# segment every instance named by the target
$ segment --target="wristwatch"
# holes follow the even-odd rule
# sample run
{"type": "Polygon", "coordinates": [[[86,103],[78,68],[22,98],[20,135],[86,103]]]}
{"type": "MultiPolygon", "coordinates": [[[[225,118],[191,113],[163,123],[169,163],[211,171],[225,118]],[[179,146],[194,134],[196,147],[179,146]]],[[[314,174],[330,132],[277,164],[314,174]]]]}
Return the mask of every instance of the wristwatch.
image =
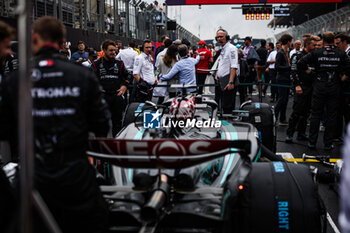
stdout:
{"type": "Polygon", "coordinates": [[[233,81],[229,81],[229,84],[234,84],[234,82],[233,81]]]}

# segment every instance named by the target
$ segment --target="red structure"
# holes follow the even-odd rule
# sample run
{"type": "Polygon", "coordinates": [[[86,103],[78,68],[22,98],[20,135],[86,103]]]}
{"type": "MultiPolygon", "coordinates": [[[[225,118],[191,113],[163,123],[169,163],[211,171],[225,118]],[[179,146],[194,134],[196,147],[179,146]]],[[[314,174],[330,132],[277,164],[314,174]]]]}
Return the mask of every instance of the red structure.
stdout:
{"type": "Polygon", "coordinates": [[[215,5],[222,4],[252,4],[281,3],[336,3],[349,2],[349,0],[167,0],[166,2],[168,6],[173,5],[204,5],[217,4],[215,5]]]}

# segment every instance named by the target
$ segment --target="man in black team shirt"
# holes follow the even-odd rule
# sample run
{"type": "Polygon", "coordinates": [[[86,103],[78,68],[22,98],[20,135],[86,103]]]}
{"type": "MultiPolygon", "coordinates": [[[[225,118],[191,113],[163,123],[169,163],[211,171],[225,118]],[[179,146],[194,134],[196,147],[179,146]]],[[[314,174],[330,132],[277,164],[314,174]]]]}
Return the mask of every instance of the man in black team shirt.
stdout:
{"type": "Polygon", "coordinates": [[[326,32],[323,36],[324,47],[321,49],[317,49],[302,57],[297,64],[298,73],[305,71],[310,72],[309,65],[314,66],[316,78],[314,82],[311,110],[310,127],[310,135],[308,147],[312,149],[316,147],[319,129],[320,120],[325,106],[327,107],[327,116],[326,127],[324,135],[324,150],[330,150],[334,148],[333,143],[334,135],[336,127],[336,121],[339,104],[339,98],[341,83],[344,78],[343,76],[344,72],[348,70],[350,63],[349,58],[344,51],[342,51],[334,47],[334,34],[331,32],[326,32]]]}
{"type": "Polygon", "coordinates": [[[115,43],[111,40],[107,40],[103,42],[102,47],[104,54],[104,56],[92,63],[90,67],[96,74],[102,86],[102,91],[107,102],[109,106],[110,111],[112,115],[112,133],[114,138],[121,128],[121,124],[122,116],[125,106],[124,96],[123,96],[127,89],[128,84],[132,78],[131,74],[129,74],[124,65],[122,61],[116,60],[116,54],[117,48],[115,43]]]}
{"type": "MultiPolygon", "coordinates": [[[[16,205],[17,201],[16,201],[14,193],[6,176],[3,172],[2,168],[0,166],[0,220],[1,232],[7,233],[14,232],[15,222],[15,215],[16,205]]],[[[14,29],[8,25],[1,21],[0,22],[0,107],[1,105],[1,82],[4,78],[5,70],[5,63],[4,65],[5,58],[11,54],[11,40],[14,36],[14,29]]],[[[0,140],[3,140],[5,135],[3,135],[1,134],[0,140]]],[[[0,111],[0,117],[2,117],[4,112],[0,111]]],[[[0,163],[5,161],[1,161],[1,159],[5,159],[1,156],[0,159],[0,163]]],[[[0,131],[4,129],[0,128],[0,131]]]]}
{"type": "MultiPolygon", "coordinates": [[[[39,191],[63,232],[68,233],[84,232],[97,233],[104,231],[108,220],[108,210],[97,185],[95,171],[88,161],[86,154],[88,146],[88,133],[92,132],[97,136],[106,136],[109,129],[109,113],[107,105],[102,97],[101,88],[95,75],[87,69],[70,63],[59,55],[59,48],[63,46],[65,35],[64,25],[55,18],[46,16],[36,20],[32,26],[32,49],[34,56],[34,65],[32,75],[32,85],[31,94],[33,101],[32,111],[35,153],[34,186],[39,191]]],[[[12,137],[16,138],[18,115],[18,73],[16,72],[4,80],[3,91],[3,97],[0,110],[2,116],[0,123],[1,130],[0,134],[4,138],[12,137]]],[[[50,232],[45,228],[45,224],[35,221],[33,232],[50,232]]]]}
{"type": "MultiPolygon", "coordinates": [[[[266,47],[266,39],[265,41],[264,39],[260,41],[261,47],[256,51],[259,56],[260,60],[257,65],[257,78],[258,82],[264,81],[263,80],[263,76],[265,76],[265,68],[266,62],[268,55],[268,51],[266,47]]],[[[260,88],[259,91],[261,91],[260,88]]]]}
{"type": "Polygon", "coordinates": [[[11,41],[14,36],[14,29],[12,28],[8,25],[1,21],[0,22],[0,83],[1,81],[1,77],[3,77],[5,73],[6,61],[6,60],[10,55],[11,57],[11,41]]]}
{"type": "Polygon", "coordinates": [[[305,71],[297,72],[297,63],[301,58],[315,49],[316,41],[310,38],[306,38],[304,41],[304,47],[302,51],[298,51],[291,56],[291,75],[295,91],[293,107],[293,111],[289,119],[289,123],[287,131],[286,142],[291,143],[293,140],[293,136],[296,129],[298,131],[297,140],[309,140],[305,133],[307,125],[307,121],[309,113],[311,106],[312,90],[312,86],[315,78],[313,73],[306,73],[305,71]]]}

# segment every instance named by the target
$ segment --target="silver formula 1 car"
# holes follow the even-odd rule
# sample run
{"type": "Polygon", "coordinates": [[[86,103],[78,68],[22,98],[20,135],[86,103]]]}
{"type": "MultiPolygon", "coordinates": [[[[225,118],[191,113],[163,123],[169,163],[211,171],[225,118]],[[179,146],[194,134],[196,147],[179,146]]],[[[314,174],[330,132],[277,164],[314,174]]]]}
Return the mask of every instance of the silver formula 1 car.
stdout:
{"type": "Polygon", "coordinates": [[[183,96],[168,100],[159,106],[152,103],[133,103],[128,106],[123,121],[124,127],[115,139],[90,139],[90,149],[88,154],[98,160],[104,161],[106,165],[103,173],[109,184],[100,186],[110,206],[110,232],[322,232],[321,219],[322,215],[316,187],[311,176],[309,169],[305,166],[285,163],[281,161],[261,162],[259,157],[261,148],[258,131],[252,124],[240,122],[241,116],[220,116],[216,102],[208,98],[186,94],[183,90],[183,96]]]}

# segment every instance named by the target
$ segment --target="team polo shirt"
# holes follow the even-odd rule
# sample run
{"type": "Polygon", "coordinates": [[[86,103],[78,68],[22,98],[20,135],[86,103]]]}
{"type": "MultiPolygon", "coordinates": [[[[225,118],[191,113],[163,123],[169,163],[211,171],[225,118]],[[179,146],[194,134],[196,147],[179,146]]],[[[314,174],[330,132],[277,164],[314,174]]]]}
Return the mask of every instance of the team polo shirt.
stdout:
{"type": "Polygon", "coordinates": [[[133,71],[133,75],[137,74],[140,75],[140,78],[148,83],[148,84],[153,85],[155,81],[154,71],[153,64],[151,60],[151,56],[149,55],[144,54],[146,53],[140,52],[142,53],[135,58],[135,59],[133,71]]]}
{"type": "Polygon", "coordinates": [[[217,74],[219,78],[221,78],[229,74],[230,74],[230,69],[233,68],[238,69],[238,51],[236,47],[231,44],[232,43],[227,42],[224,47],[223,47],[219,57],[220,59],[218,67],[218,71],[217,74]]]}
{"type": "MultiPolygon", "coordinates": [[[[211,51],[205,48],[201,48],[197,50],[199,57],[200,55],[200,60],[196,66],[196,72],[199,73],[208,73],[208,71],[201,71],[204,70],[208,70],[209,66],[209,59],[213,57],[211,51]]],[[[193,56],[196,57],[196,56],[197,55],[193,56]]]]}

